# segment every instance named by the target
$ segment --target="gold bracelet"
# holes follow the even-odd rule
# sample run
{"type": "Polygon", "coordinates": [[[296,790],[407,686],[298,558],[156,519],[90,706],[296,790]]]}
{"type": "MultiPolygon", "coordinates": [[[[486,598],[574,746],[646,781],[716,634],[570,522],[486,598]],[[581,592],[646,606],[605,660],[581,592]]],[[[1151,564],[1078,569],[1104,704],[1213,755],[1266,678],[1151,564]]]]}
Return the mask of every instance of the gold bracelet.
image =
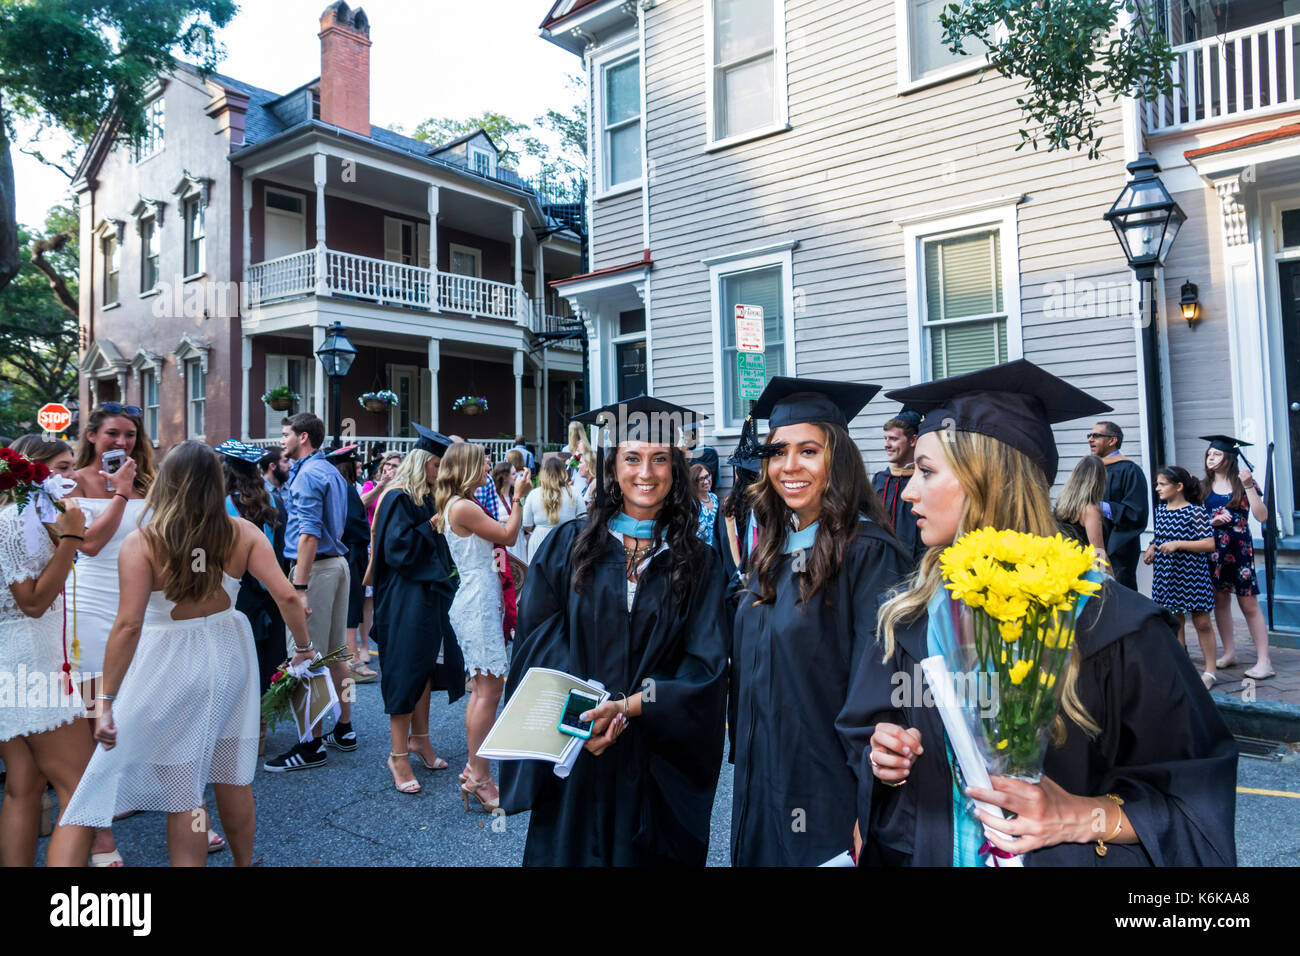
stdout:
{"type": "Polygon", "coordinates": [[[1099,857],[1105,857],[1108,851],[1106,842],[1114,839],[1119,836],[1122,830],[1123,818],[1124,814],[1122,808],[1125,801],[1119,796],[1113,793],[1108,793],[1104,796],[1116,804],[1119,814],[1116,827],[1114,831],[1106,837],[1098,839],[1095,851],[1099,857]]]}
{"type": "Polygon", "coordinates": [[[623,705],[623,714],[625,718],[630,717],[630,703],[626,694],[622,692],[621,697],[623,705]]]}

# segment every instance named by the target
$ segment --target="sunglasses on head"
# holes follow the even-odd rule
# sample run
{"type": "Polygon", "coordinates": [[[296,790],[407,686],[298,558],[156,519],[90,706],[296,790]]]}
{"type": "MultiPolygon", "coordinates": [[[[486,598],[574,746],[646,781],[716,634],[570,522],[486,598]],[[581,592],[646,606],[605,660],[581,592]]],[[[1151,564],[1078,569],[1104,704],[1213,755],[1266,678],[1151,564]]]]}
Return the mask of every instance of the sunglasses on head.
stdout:
{"type": "Polygon", "coordinates": [[[1110,438],[1114,438],[1115,436],[1108,433],[1100,432],[1090,432],[1085,436],[1089,439],[1110,438]]]}
{"type": "Polygon", "coordinates": [[[131,405],[124,405],[114,402],[103,402],[100,406],[103,410],[111,415],[116,415],[124,413],[137,418],[143,418],[143,411],[139,406],[131,405]]]}

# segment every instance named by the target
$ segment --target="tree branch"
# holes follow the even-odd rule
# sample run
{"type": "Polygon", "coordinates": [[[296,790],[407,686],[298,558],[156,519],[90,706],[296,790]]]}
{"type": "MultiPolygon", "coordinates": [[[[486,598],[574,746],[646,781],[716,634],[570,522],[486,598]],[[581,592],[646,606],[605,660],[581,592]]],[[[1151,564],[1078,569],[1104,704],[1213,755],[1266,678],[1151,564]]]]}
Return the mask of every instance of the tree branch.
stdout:
{"type": "Polygon", "coordinates": [[[74,173],[65,168],[62,164],[46,158],[44,154],[38,150],[34,150],[20,147],[19,152],[23,153],[32,157],[43,164],[52,167],[61,173],[70,181],[74,179],[74,173]]]}
{"type": "Polygon", "coordinates": [[[53,236],[34,241],[31,248],[31,264],[46,276],[56,301],[73,316],[79,318],[79,303],[77,297],[72,295],[64,279],[51,264],[44,259],[44,253],[52,251],[60,251],[73,237],[70,232],[64,231],[53,236]]]}

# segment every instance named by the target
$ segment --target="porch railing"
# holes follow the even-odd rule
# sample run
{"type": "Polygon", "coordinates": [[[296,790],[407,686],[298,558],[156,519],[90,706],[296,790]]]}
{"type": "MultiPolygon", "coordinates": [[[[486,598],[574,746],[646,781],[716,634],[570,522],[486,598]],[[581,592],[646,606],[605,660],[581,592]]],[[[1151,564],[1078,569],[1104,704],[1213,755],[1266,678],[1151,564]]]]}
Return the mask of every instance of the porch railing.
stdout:
{"type": "Polygon", "coordinates": [[[1157,97],[1146,104],[1146,124],[1148,133],[1158,133],[1290,109],[1300,109],[1300,90],[1297,86],[1295,45],[1300,39],[1300,15],[1293,15],[1225,34],[1208,37],[1174,47],[1175,60],[1172,67],[1173,95],[1157,97]]]}
{"type": "MultiPolygon", "coordinates": [[[[368,461],[375,451],[395,451],[404,454],[410,451],[414,446],[416,439],[408,437],[362,436],[350,436],[345,442],[359,444],[358,455],[362,462],[368,461]]],[[[503,460],[505,455],[515,444],[512,440],[495,438],[489,439],[461,436],[471,443],[482,445],[495,462],[503,460]]],[[[279,437],[250,439],[248,443],[262,448],[279,447],[280,441],[279,437]]],[[[443,432],[448,433],[458,433],[454,422],[443,422],[443,432]]]]}
{"type": "Polygon", "coordinates": [[[248,280],[250,305],[255,307],[275,300],[318,293],[430,311],[464,313],[476,318],[482,317],[507,320],[531,327],[533,308],[520,286],[332,250],[313,249],[250,265],[248,280]]]}
{"type": "MultiPolygon", "coordinates": [[[[530,330],[535,334],[545,332],[568,331],[578,319],[568,314],[556,314],[548,309],[554,308],[554,303],[531,298],[532,311],[530,330]]],[[[552,347],[574,351],[581,351],[581,340],[577,338],[553,341],[552,347]]]]}

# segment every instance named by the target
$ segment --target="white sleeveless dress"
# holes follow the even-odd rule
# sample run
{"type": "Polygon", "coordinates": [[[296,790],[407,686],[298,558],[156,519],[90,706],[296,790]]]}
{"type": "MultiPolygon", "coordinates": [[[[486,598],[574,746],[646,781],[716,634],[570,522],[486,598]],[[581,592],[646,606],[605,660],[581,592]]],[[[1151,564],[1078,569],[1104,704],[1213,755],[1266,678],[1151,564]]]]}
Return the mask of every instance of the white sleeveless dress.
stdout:
{"type": "MultiPolygon", "coordinates": [[[[79,664],[73,662],[87,679],[102,672],[107,639],[117,615],[119,600],[118,557],[126,536],[139,527],[141,516],[146,512],[144,499],[126,500],[122,518],[113,536],[96,556],[79,554],[67,581],[66,592],[69,596],[69,634],[73,628],[73,611],[75,607],[75,632],[80,648],[79,664]]],[[[86,515],[88,529],[103,516],[113,499],[89,498],[73,498],[86,515]]]]}
{"type": "Polygon", "coordinates": [[[225,574],[222,583],[231,607],[209,616],[177,621],[170,616],[175,605],[159,591],[151,593],[136,651],[112,706],[118,732],[117,744],[111,751],[97,747],[65,812],[62,823],[98,827],[110,826],[114,815],[130,811],[186,812],[203,806],[206,783],[251,785],[257,760],[260,702],[256,654],[249,622],[234,606],[240,580],[225,574]]]}
{"type": "Polygon", "coordinates": [[[463,656],[466,669],[472,674],[476,672],[502,677],[507,672],[507,657],[503,630],[504,612],[501,580],[494,562],[492,544],[477,535],[461,536],[455,533],[448,521],[445,536],[457,570],[459,584],[449,611],[450,620],[463,656]]]}
{"type": "Polygon", "coordinates": [[[36,554],[28,554],[22,522],[16,504],[11,504],[0,510],[0,741],[45,732],[84,715],[84,707],[75,683],[69,694],[63,671],[63,614],[60,597],[38,618],[28,617],[17,604],[8,585],[39,577],[54,555],[54,544],[42,530],[36,554]]]}

